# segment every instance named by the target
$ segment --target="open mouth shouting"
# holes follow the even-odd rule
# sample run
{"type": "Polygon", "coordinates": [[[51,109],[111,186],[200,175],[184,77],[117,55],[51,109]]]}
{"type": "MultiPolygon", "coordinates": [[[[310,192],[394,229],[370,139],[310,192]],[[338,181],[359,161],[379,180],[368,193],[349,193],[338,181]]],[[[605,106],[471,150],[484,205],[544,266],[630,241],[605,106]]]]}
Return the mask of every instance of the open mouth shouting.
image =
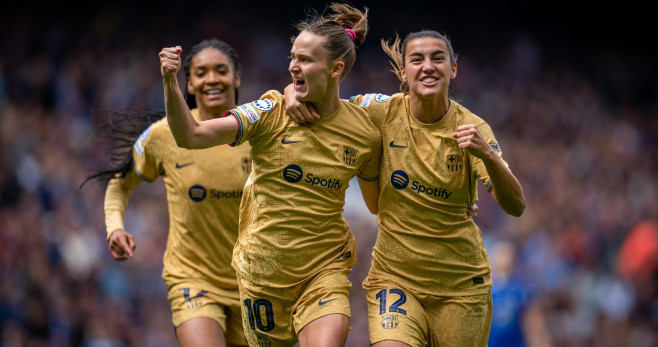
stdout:
{"type": "Polygon", "coordinates": [[[305,85],[305,80],[301,79],[299,79],[293,78],[293,82],[295,87],[295,89],[299,89],[304,87],[305,85]]]}

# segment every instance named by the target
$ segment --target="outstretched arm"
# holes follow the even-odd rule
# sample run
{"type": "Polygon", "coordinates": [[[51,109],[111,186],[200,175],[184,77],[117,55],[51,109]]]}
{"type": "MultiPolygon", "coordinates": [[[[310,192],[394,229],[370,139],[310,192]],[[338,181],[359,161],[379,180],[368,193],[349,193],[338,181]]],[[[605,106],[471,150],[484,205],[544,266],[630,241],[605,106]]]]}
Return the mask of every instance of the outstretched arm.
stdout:
{"type": "Polygon", "coordinates": [[[460,148],[465,149],[470,153],[483,161],[492,183],[493,188],[491,192],[498,205],[507,213],[516,217],[521,216],[526,206],[524,194],[521,185],[511,171],[507,168],[503,162],[483,137],[477,128],[474,124],[466,124],[459,126],[453,136],[457,139],[460,148]]]}
{"type": "Polygon", "coordinates": [[[131,192],[142,180],[131,170],[122,178],[114,178],[109,181],[106,191],[104,203],[104,207],[106,227],[107,234],[108,248],[112,256],[115,260],[122,261],[132,258],[136,245],[133,236],[124,230],[124,216],[128,205],[131,192]]]}
{"type": "Polygon", "coordinates": [[[233,142],[236,138],[238,131],[238,122],[232,117],[218,118],[202,122],[197,122],[192,115],[186,103],[178,83],[177,74],[181,66],[181,53],[183,49],[179,46],[163,49],[159,54],[160,59],[161,73],[163,77],[164,94],[167,119],[170,128],[178,146],[189,149],[206,148],[222,144],[233,142]]]}

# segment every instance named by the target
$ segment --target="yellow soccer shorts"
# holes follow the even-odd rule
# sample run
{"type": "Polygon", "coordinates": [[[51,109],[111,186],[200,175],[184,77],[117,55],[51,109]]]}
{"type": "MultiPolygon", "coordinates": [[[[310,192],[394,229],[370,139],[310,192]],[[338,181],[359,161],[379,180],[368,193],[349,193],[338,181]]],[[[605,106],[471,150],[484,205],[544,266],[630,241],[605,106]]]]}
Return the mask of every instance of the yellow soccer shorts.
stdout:
{"type": "Polygon", "coordinates": [[[242,307],[242,318],[246,339],[250,346],[266,346],[270,347],[293,346],[298,342],[297,335],[306,325],[317,319],[330,314],[342,314],[350,318],[349,291],[352,285],[348,278],[351,268],[325,269],[316,275],[296,285],[290,287],[278,288],[257,285],[238,277],[242,307]]]}
{"type": "Polygon", "coordinates": [[[386,340],[400,341],[414,347],[431,346],[451,347],[474,346],[487,346],[491,326],[492,312],[492,300],[490,292],[485,294],[468,296],[452,297],[414,294],[390,281],[370,278],[364,286],[367,292],[369,331],[370,340],[371,344],[386,340]]]}
{"type": "Polygon", "coordinates": [[[212,288],[208,285],[201,289],[199,285],[179,284],[169,288],[168,298],[171,304],[172,316],[172,320],[175,327],[179,326],[183,323],[191,319],[201,317],[207,317],[216,320],[224,331],[227,343],[234,345],[246,345],[241,315],[241,305],[236,292],[228,292],[212,288]]]}

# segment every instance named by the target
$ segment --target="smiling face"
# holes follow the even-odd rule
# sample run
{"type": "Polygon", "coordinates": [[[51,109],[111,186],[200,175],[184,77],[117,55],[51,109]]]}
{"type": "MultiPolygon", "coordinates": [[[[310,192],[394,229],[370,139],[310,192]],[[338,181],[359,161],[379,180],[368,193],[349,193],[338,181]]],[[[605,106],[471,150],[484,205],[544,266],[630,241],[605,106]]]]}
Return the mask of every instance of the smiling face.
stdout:
{"type": "Polygon", "coordinates": [[[421,37],[408,42],[405,50],[404,63],[401,73],[402,77],[409,84],[409,93],[422,97],[437,96],[443,97],[447,99],[450,80],[456,78],[457,68],[457,63],[450,63],[450,51],[445,41],[434,37],[421,37]]]}
{"type": "Polygon", "coordinates": [[[322,46],[326,38],[303,30],[294,41],[291,51],[291,59],[289,68],[295,89],[295,96],[297,100],[308,102],[318,102],[325,99],[334,84],[337,85],[344,63],[340,61],[336,62],[329,62],[329,51],[322,46]]]}
{"type": "Polygon", "coordinates": [[[190,66],[190,74],[187,86],[189,94],[194,95],[201,114],[221,115],[227,110],[235,107],[235,89],[239,88],[240,80],[240,75],[235,73],[233,65],[228,56],[217,49],[210,47],[200,51],[192,58],[190,66]]]}

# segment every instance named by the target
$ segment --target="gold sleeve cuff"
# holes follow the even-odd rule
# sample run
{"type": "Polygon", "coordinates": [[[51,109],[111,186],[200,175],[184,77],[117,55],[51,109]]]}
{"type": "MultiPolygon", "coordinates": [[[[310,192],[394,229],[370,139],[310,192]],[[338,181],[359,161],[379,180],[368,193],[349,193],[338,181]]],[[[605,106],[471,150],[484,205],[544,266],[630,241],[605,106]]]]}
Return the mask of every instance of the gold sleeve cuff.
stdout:
{"type": "Polygon", "coordinates": [[[124,216],[128,205],[131,192],[142,180],[135,174],[133,170],[131,170],[122,178],[114,178],[109,181],[106,191],[104,203],[105,219],[107,238],[109,239],[110,234],[117,229],[124,229],[124,216]]]}

